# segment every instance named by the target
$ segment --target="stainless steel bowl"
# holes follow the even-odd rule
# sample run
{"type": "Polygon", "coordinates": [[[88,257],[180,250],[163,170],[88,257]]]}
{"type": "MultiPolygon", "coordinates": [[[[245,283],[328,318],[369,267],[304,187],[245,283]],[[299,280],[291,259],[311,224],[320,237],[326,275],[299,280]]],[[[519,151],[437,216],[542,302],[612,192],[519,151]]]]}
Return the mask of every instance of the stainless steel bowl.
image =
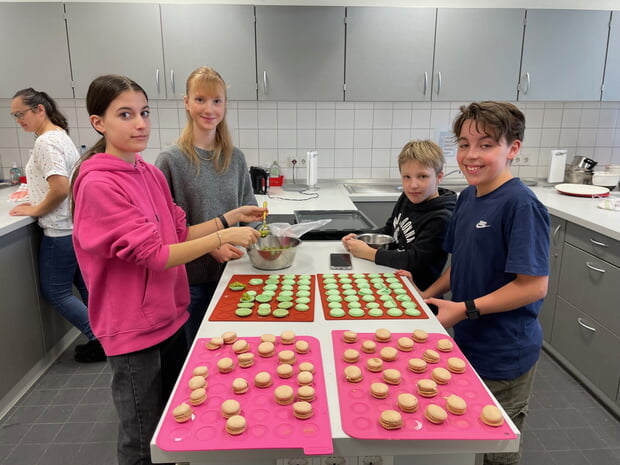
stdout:
{"type": "Polygon", "coordinates": [[[294,260],[297,248],[301,244],[301,240],[295,238],[280,236],[269,235],[258,240],[248,251],[251,264],[256,268],[264,270],[277,270],[287,268],[291,266],[294,260]]]}
{"type": "Polygon", "coordinates": [[[358,239],[364,242],[374,249],[386,249],[394,242],[394,238],[388,235],[375,233],[365,233],[357,236],[357,240],[358,239]]]}

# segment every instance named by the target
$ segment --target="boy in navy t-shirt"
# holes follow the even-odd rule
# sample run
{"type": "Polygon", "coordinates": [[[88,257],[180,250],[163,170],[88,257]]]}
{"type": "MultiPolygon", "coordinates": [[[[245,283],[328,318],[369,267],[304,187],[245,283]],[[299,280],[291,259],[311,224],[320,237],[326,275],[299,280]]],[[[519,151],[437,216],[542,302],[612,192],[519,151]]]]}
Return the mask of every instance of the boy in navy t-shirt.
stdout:
{"type": "MultiPolygon", "coordinates": [[[[524,114],[511,103],[485,101],[463,106],[453,125],[458,144],[457,161],[470,186],[461,193],[446,235],[444,248],[452,254],[450,266],[437,281],[422,293],[427,303],[438,305],[438,320],[447,328],[454,327],[455,341],[518,428],[522,430],[543,337],[537,316],[547,290],[549,266],[549,214],[529,188],[511,174],[511,162],[520,150],[525,128],[524,114]],[[452,301],[434,298],[451,290],[452,301]]],[[[485,454],[484,464],[517,464],[520,458],[518,453],[485,454]]]]}

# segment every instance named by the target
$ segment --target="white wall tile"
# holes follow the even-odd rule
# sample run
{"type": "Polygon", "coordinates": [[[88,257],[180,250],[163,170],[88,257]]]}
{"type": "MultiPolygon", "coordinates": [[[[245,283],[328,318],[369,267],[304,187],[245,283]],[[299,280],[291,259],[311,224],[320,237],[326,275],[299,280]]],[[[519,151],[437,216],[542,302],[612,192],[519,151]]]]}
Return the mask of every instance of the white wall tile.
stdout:
{"type": "Polygon", "coordinates": [[[615,128],[618,121],[618,111],[615,109],[601,109],[599,113],[599,118],[597,127],[602,128],[615,128]]]}
{"type": "Polygon", "coordinates": [[[412,111],[412,128],[418,129],[419,128],[430,128],[430,117],[431,113],[430,110],[424,109],[415,109],[415,107],[412,111]]]}
{"type": "Polygon", "coordinates": [[[391,148],[391,131],[386,129],[376,129],[372,131],[373,136],[372,139],[372,148],[391,148]]]}
{"type": "Polygon", "coordinates": [[[258,129],[247,129],[239,128],[239,143],[243,149],[248,148],[252,148],[256,149],[259,147],[258,140],[258,129]]]}
{"type": "Polygon", "coordinates": [[[393,111],[393,122],[392,127],[398,129],[411,129],[411,119],[412,113],[411,109],[401,109],[395,108],[393,111]]]}
{"type": "Polygon", "coordinates": [[[337,149],[348,149],[354,147],[354,131],[349,129],[335,130],[335,136],[334,147],[337,149]]]}
{"type": "Polygon", "coordinates": [[[372,132],[367,129],[355,129],[353,136],[354,137],[353,144],[354,149],[369,149],[372,145],[372,132]]]}
{"type": "Polygon", "coordinates": [[[320,166],[317,173],[319,180],[324,179],[335,179],[334,173],[334,169],[333,167],[327,168],[322,168],[320,166]]]}
{"type": "Polygon", "coordinates": [[[371,177],[374,178],[381,178],[379,179],[389,178],[390,174],[390,168],[388,167],[373,167],[371,177]]]}
{"type": "Polygon", "coordinates": [[[353,165],[355,168],[366,167],[372,167],[372,149],[365,148],[363,149],[359,149],[355,149],[353,153],[353,165]]]}
{"type": "Polygon", "coordinates": [[[286,148],[295,149],[297,146],[297,131],[294,129],[278,129],[277,134],[277,146],[280,148],[286,148]]]}
{"type": "Polygon", "coordinates": [[[331,108],[317,108],[316,114],[317,124],[317,129],[335,129],[335,123],[336,113],[335,109],[331,108]]]}
{"type": "Polygon", "coordinates": [[[340,168],[334,168],[334,178],[337,179],[345,179],[352,178],[353,176],[353,171],[352,167],[342,167],[340,168]]]}
{"type": "Polygon", "coordinates": [[[569,109],[564,109],[562,116],[562,128],[578,128],[580,124],[581,114],[581,108],[576,109],[572,108],[567,108],[569,109]]]}
{"type": "Polygon", "coordinates": [[[596,135],[596,147],[612,147],[614,139],[615,133],[615,128],[598,128],[596,135]]]}
{"type": "Polygon", "coordinates": [[[544,112],[543,121],[543,127],[548,128],[557,128],[561,127],[562,123],[562,118],[563,110],[560,108],[546,108],[544,112]]]}
{"type": "Polygon", "coordinates": [[[337,168],[347,167],[351,167],[353,163],[353,149],[335,149],[334,154],[334,166],[337,168]]]}
{"type": "Polygon", "coordinates": [[[297,147],[307,150],[313,150],[316,146],[315,134],[315,130],[299,129],[297,131],[297,147]]]}
{"type": "Polygon", "coordinates": [[[245,109],[240,107],[238,111],[239,117],[239,129],[254,129],[258,128],[258,111],[254,109],[245,109]]]}
{"type": "Polygon", "coordinates": [[[335,145],[335,130],[331,129],[316,129],[316,148],[318,149],[329,148],[333,149],[335,145]]]}
{"type": "Polygon", "coordinates": [[[451,125],[450,110],[446,109],[437,109],[433,108],[432,112],[431,110],[430,128],[445,128],[443,127],[449,128],[451,125]]]}
{"type": "Polygon", "coordinates": [[[372,173],[372,169],[370,167],[366,167],[354,166],[353,169],[353,173],[352,177],[355,179],[360,179],[371,178],[372,173]]]}
{"type": "Polygon", "coordinates": [[[373,112],[372,108],[366,109],[356,109],[354,113],[354,127],[357,129],[371,129],[373,126],[373,112]]]}
{"type": "Polygon", "coordinates": [[[391,144],[391,148],[401,149],[405,144],[411,140],[411,131],[408,129],[392,129],[391,144]]]}
{"type": "Polygon", "coordinates": [[[578,145],[584,148],[587,146],[593,147],[596,142],[596,128],[582,128],[579,130],[578,141],[578,145]]]}
{"type": "Polygon", "coordinates": [[[598,123],[599,115],[599,109],[583,109],[581,115],[580,128],[596,128],[598,123]]]}
{"type": "MultiPolygon", "coordinates": [[[[0,148],[16,148],[20,147],[18,136],[18,130],[16,127],[0,128],[0,148]]],[[[28,141],[24,138],[22,142],[22,146],[28,144],[33,145],[34,139],[32,133],[26,133],[20,128],[19,130],[20,134],[28,134],[28,141]]]]}
{"type": "Polygon", "coordinates": [[[259,149],[269,148],[274,149],[278,149],[278,141],[277,130],[273,129],[262,129],[258,131],[258,137],[259,149]]]}
{"type": "Polygon", "coordinates": [[[354,129],[354,110],[350,109],[336,109],[335,118],[335,129],[354,129]]]}
{"type": "Polygon", "coordinates": [[[373,128],[378,129],[388,129],[392,127],[392,111],[391,107],[389,108],[378,108],[375,106],[373,121],[373,128]]]}
{"type": "Polygon", "coordinates": [[[575,128],[562,128],[560,134],[559,143],[559,147],[563,148],[567,146],[575,146],[577,145],[579,130],[575,128]]]}
{"type": "Polygon", "coordinates": [[[278,108],[277,113],[277,125],[278,129],[297,129],[297,110],[288,108],[278,108]]]}
{"type": "Polygon", "coordinates": [[[175,144],[178,139],[180,135],[179,129],[164,129],[159,129],[159,133],[161,148],[164,148],[175,144]]]}
{"type": "Polygon", "coordinates": [[[318,152],[318,164],[319,168],[333,168],[335,164],[335,149],[324,149],[319,151],[318,152]]]}
{"type": "Polygon", "coordinates": [[[258,129],[275,129],[278,127],[277,122],[277,109],[273,108],[267,109],[259,108],[258,113],[258,129]]]}
{"type": "Polygon", "coordinates": [[[297,125],[298,129],[316,129],[316,111],[313,107],[313,109],[297,109],[297,125]]]}

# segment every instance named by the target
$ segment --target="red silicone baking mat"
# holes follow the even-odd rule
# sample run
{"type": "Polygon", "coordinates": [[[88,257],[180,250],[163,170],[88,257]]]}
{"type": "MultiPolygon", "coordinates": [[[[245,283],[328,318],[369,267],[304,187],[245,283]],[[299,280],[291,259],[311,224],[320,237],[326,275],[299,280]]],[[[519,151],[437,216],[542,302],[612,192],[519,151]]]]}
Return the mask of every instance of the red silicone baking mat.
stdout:
{"type": "Polygon", "coordinates": [[[402,378],[400,385],[390,385],[388,397],[382,400],[375,399],[370,393],[370,385],[375,382],[383,382],[381,372],[373,373],[367,370],[366,361],[372,357],[379,357],[379,351],[386,346],[397,348],[398,337],[411,337],[411,333],[392,334],[391,342],[381,343],[375,341],[373,333],[358,333],[357,343],[350,344],[343,341],[343,331],[332,331],[332,337],[337,379],[342,428],[350,436],[360,439],[445,439],[509,440],[516,437],[506,422],[498,427],[492,427],[485,424],[478,418],[484,405],[495,404],[461,351],[455,344],[452,351],[445,353],[437,351],[440,355],[440,361],[436,364],[429,363],[426,373],[416,374],[408,370],[408,359],[413,358],[421,358],[426,349],[436,350],[436,344],[439,339],[452,339],[444,334],[430,333],[426,343],[415,343],[412,352],[398,351],[396,360],[384,363],[383,369],[394,368],[400,371],[402,378]],[[436,367],[446,368],[448,357],[459,357],[466,362],[465,372],[461,374],[451,373],[452,378],[446,385],[437,385],[439,393],[434,397],[428,399],[419,395],[416,388],[418,379],[431,379],[431,370],[436,367]],[[467,409],[465,415],[454,415],[449,413],[446,421],[439,425],[430,422],[423,416],[427,405],[433,403],[445,409],[445,398],[454,393],[466,401],[467,409]],[[347,382],[344,375],[344,368],[350,364],[343,361],[343,354],[346,349],[357,349],[360,353],[360,360],[355,364],[362,370],[363,380],[358,383],[347,382]],[[388,409],[399,411],[403,419],[403,427],[395,430],[385,430],[379,423],[379,418],[382,411],[388,409]],[[414,395],[418,398],[418,410],[413,413],[402,413],[397,406],[397,396],[405,391],[414,395]],[[361,351],[362,341],[371,339],[377,343],[376,354],[367,354],[361,351]]]}
{"type": "Polygon", "coordinates": [[[365,319],[426,319],[429,318],[403,281],[403,277],[390,273],[328,273],[316,275],[318,282],[325,319],[330,320],[365,319]]]}
{"type": "Polygon", "coordinates": [[[275,345],[275,355],[268,358],[258,357],[256,349],[260,341],[260,337],[238,337],[246,340],[255,356],[254,365],[248,368],[240,368],[231,345],[225,345],[216,350],[207,350],[205,344],[209,339],[199,339],[194,346],[169,407],[166,412],[156,442],[161,449],[169,451],[195,451],[243,449],[301,448],[307,455],[332,454],[333,448],[324,375],[319,340],[309,336],[296,336],[297,340],[308,341],[311,350],[305,354],[296,354],[293,378],[281,379],[277,376],[278,354],[281,350],[294,350],[294,345],[283,345],[278,341],[275,345]],[[314,412],[310,419],[300,420],[294,417],[291,405],[278,405],[274,399],[274,388],[284,384],[290,385],[296,394],[298,367],[301,362],[311,362],[315,367],[313,383],[315,398],[311,403],[314,412]],[[192,371],[198,366],[207,366],[209,371],[207,378],[207,401],[201,405],[192,407],[192,419],[185,423],[176,423],[171,411],[182,402],[189,403],[189,393],[188,381],[192,376],[192,371]],[[235,399],[241,404],[241,414],[247,419],[247,429],[240,435],[234,437],[225,431],[225,420],[221,413],[221,403],[228,399],[235,399]],[[271,387],[259,389],[253,385],[254,375],[264,370],[271,374],[273,382],[271,387]],[[246,378],[250,389],[244,394],[234,394],[231,386],[233,380],[238,377],[246,378]],[[227,356],[235,360],[232,373],[220,374],[217,368],[217,361],[227,356]]]}
{"type": "Polygon", "coordinates": [[[232,276],[209,319],[211,321],[258,321],[309,322],[314,321],[315,285],[314,275],[273,274],[269,275],[261,274],[251,274],[243,275],[239,274],[232,276]],[[241,317],[235,314],[244,292],[256,293],[254,300],[250,301],[252,313],[248,316],[241,317]],[[274,316],[273,311],[277,309],[282,300],[281,295],[283,291],[290,293],[291,303],[287,316],[279,317],[274,316]],[[267,303],[271,309],[269,315],[261,316],[258,310],[260,303],[267,303]],[[256,299],[266,291],[274,292],[272,298],[267,302],[260,302],[256,299]],[[241,283],[246,286],[244,290],[238,291],[231,290],[230,285],[234,283],[241,283]],[[260,280],[261,284],[252,284],[254,280],[260,280]],[[299,310],[299,308],[307,308],[307,310],[299,310]]]}

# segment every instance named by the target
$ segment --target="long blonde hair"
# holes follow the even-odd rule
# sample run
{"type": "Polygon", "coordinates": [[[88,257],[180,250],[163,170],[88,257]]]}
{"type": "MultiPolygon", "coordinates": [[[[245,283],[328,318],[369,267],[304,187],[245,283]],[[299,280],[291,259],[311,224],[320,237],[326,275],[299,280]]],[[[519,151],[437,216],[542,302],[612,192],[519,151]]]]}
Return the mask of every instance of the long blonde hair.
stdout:
{"type": "MultiPolygon", "coordinates": [[[[216,173],[221,174],[225,173],[230,165],[234,146],[232,140],[226,121],[226,109],[221,122],[216,126],[215,144],[214,148],[213,161],[216,173]]],[[[218,72],[211,68],[203,66],[193,71],[189,76],[186,82],[186,97],[189,97],[190,91],[199,86],[207,92],[215,91],[218,87],[223,88],[226,102],[226,85],[223,79],[218,72]]],[[[194,135],[193,126],[193,121],[188,110],[186,110],[187,123],[178,140],[177,144],[181,150],[192,162],[196,167],[198,173],[200,169],[200,158],[194,145],[193,139],[194,135]]]]}

